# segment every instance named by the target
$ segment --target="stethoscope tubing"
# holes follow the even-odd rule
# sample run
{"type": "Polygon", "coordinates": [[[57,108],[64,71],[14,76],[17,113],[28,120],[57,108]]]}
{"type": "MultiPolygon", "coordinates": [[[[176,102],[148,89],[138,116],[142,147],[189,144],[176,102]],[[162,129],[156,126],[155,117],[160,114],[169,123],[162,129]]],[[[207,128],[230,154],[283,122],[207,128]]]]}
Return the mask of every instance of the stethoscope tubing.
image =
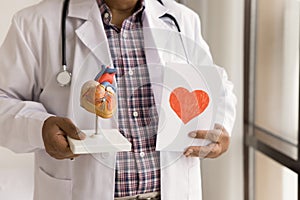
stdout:
{"type": "Polygon", "coordinates": [[[66,22],[67,14],[69,6],[69,4],[70,0],[65,0],[63,6],[62,16],[61,21],[61,33],[62,45],[61,43],[62,47],[61,47],[62,49],[62,66],[67,66],[66,55],[66,22]]]}
{"type": "MultiPolygon", "coordinates": [[[[68,73],[70,76],[70,81],[71,79],[71,74],[67,69],[66,49],[66,22],[67,16],[70,0],[64,0],[62,12],[61,23],[61,51],[62,67],[62,71],[58,74],[63,73],[68,73]]],[[[181,34],[181,30],[179,25],[176,19],[173,15],[167,13],[162,16],[159,18],[164,18],[166,17],[172,20],[174,23],[180,36],[181,42],[183,46],[185,55],[188,62],[189,63],[188,55],[187,54],[183,41],[181,34]]],[[[61,86],[65,86],[69,84],[65,84],[59,83],[61,86]]],[[[164,5],[162,1],[160,0],[157,1],[163,5],[164,5]]]]}

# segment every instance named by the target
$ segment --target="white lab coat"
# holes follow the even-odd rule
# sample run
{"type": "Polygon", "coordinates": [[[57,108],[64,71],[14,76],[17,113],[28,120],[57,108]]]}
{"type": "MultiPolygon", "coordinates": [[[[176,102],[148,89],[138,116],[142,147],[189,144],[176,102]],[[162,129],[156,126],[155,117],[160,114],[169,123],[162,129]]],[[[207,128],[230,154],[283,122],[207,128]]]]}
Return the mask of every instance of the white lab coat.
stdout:
{"type": "MultiPolygon", "coordinates": [[[[62,4],[62,0],[45,0],[40,3],[17,13],[14,17],[8,35],[0,50],[0,144],[16,152],[35,152],[35,187],[34,198],[41,200],[53,199],[94,200],[112,200],[114,195],[114,178],[115,153],[106,153],[80,156],[73,161],[67,160],[57,160],[51,157],[45,152],[41,134],[43,123],[45,119],[52,115],[69,117],[82,129],[92,129],[94,120],[87,112],[82,112],[81,108],[73,105],[73,98],[78,98],[74,82],[82,72],[82,68],[91,64],[111,64],[110,54],[98,7],[95,0],[71,0],[67,20],[67,60],[69,67],[73,74],[72,87],[60,87],[56,82],[56,75],[61,69],[61,28],[60,24],[62,4]]],[[[143,19],[146,58],[148,62],[151,81],[157,83],[162,82],[161,68],[168,62],[187,62],[187,57],[192,57],[193,50],[188,47],[186,57],[174,56],[176,53],[166,53],[162,48],[167,49],[172,44],[160,33],[178,33],[175,24],[168,18],[159,18],[167,12],[175,17],[179,25],[183,36],[192,40],[200,47],[199,55],[188,59],[201,64],[212,64],[209,50],[200,33],[200,22],[198,16],[187,8],[173,1],[164,1],[164,7],[155,0],[145,0],[146,7],[143,19]]],[[[185,158],[182,153],[170,152],[161,152],[161,194],[163,200],[201,200],[200,160],[196,158],[185,158]]],[[[223,124],[227,130],[231,132],[235,115],[235,98],[232,92],[232,85],[228,80],[224,70],[220,69],[225,89],[222,95],[226,101],[224,110],[225,118],[217,123],[223,124]]],[[[117,128],[117,120],[102,120],[100,125],[104,128],[117,128]]],[[[159,91],[154,91],[156,100],[160,97],[159,91]]],[[[180,40],[175,44],[184,44],[180,40]]]]}

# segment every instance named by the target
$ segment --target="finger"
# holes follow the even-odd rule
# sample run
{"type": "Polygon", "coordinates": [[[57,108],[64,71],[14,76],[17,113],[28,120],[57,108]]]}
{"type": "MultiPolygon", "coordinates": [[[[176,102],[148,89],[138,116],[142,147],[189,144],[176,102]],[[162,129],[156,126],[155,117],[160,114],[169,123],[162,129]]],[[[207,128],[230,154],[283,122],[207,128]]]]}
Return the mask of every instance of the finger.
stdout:
{"type": "Polygon", "coordinates": [[[205,158],[216,158],[220,156],[223,152],[222,147],[219,143],[214,143],[210,144],[211,146],[211,151],[207,154],[205,158]]]}
{"type": "Polygon", "coordinates": [[[206,146],[192,146],[187,149],[184,153],[185,156],[188,157],[192,157],[209,158],[215,158],[221,155],[222,151],[222,150],[221,146],[217,143],[212,143],[206,146]]]}
{"type": "Polygon", "coordinates": [[[66,159],[75,160],[73,159],[77,157],[80,155],[72,155],[68,156],[64,155],[59,155],[61,156],[57,156],[56,159],[61,160],[66,159]]]}
{"type": "Polygon", "coordinates": [[[58,118],[56,123],[60,128],[62,130],[66,133],[66,135],[74,139],[82,140],[85,139],[86,135],[79,129],[75,126],[71,120],[67,118],[58,118]]]}
{"type": "Polygon", "coordinates": [[[213,142],[217,142],[221,140],[222,134],[222,130],[220,129],[215,129],[211,130],[199,130],[191,132],[189,134],[190,137],[200,139],[207,139],[212,141],[213,142]]]}
{"type": "Polygon", "coordinates": [[[58,160],[68,159],[73,160],[75,160],[73,159],[77,157],[80,155],[73,155],[69,156],[65,155],[60,155],[56,154],[51,157],[53,157],[58,160]]]}
{"type": "Polygon", "coordinates": [[[184,153],[185,156],[187,157],[191,157],[194,151],[195,150],[191,147],[189,147],[184,153]]]}
{"type": "Polygon", "coordinates": [[[72,156],[73,154],[71,150],[70,149],[69,144],[65,136],[63,135],[64,133],[60,134],[62,135],[57,135],[55,142],[53,145],[57,153],[61,155],[62,156],[72,156]]]}
{"type": "Polygon", "coordinates": [[[220,124],[217,124],[217,122],[214,126],[214,129],[220,129],[221,130],[225,128],[220,124]]]}
{"type": "Polygon", "coordinates": [[[208,156],[213,149],[215,144],[216,143],[212,143],[212,144],[205,146],[192,146],[187,149],[184,153],[185,156],[188,157],[197,157],[204,158],[208,156]]]}
{"type": "Polygon", "coordinates": [[[54,148],[53,146],[50,150],[46,150],[48,154],[52,157],[56,159],[65,159],[69,158],[68,159],[77,157],[78,156],[80,155],[76,155],[71,152],[67,151],[67,150],[63,152],[61,150],[60,151],[58,147],[57,149],[55,145],[54,148]]]}
{"type": "Polygon", "coordinates": [[[73,154],[66,139],[65,140],[65,136],[61,135],[61,137],[54,145],[54,147],[55,151],[51,153],[55,154],[52,156],[57,159],[68,159],[73,158],[79,156],[74,154],[73,154]]]}

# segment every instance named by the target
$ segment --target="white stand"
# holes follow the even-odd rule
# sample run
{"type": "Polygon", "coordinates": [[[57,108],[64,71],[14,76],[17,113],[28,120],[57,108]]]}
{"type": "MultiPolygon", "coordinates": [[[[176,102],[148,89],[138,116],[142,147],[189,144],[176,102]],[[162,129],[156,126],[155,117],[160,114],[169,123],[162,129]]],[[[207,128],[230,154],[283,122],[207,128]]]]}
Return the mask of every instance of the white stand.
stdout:
{"type": "Polygon", "coordinates": [[[86,135],[87,136],[85,140],[76,140],[68,137],[68,141],[70,146],[71,151],[75,154],[88,154],[104,152],[111,152],[130,151],[131,149],[131,143],[116,129],[106,129],[108,130],[103,129],[100,134],[95,134],[95,130],[83,130],[83,131],[86,135]]]}

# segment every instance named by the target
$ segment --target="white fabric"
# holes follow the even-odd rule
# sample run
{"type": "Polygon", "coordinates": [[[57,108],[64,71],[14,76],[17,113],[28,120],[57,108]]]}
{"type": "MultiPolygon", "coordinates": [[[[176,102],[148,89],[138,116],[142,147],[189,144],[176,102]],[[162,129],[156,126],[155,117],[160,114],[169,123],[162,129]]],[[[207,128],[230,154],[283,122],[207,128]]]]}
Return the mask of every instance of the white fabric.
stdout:
{"type": "MultiPolygon", "coordinates": [[[[52,158],[44,151],[41,130],[45,119],[52,115],[69,117],[82,129],[93,129],[94,117],[73,104],[78,97],[76,84],[81,77],[84,70],[91,66],[111,63],[111,59],[106,38],[96,0],[71,0],[67,22],[67,59],[69,67],[73,73],[72,87],[60,87],[56,81],[56,75],[61,69],[61,51],[60,24],[62,4],[62,0],[45,0],[40,3],[17,13],[14,17],[8,35],[0,51],[0,124],[1,128],[0,139],[0,144],[16,152],[35,152],[35,199],[45,200],[49,199],[97,200],[112,200],[114,195],[114,175],[115,153],[80,156],[73,161],[67,160],[56,160],[52,158]]],[[[211,57],[207,46],[200,33],[200,22],[198,17],[195,13],[183,6],[173,1],[164,1],[164,7],[155,0],[146,0],[146,7],[143,19],[145,43],[145,51],[152,83],[162,83],[162,66],[168,62],[199,62],[203,64],[212,64],[211,57]],[[201,48],[196,57],[192,49],[186,48],[185,56],[176,56],[172,53],[166,51],[170,45],[166,38],[164,43],[158,37],[162,38],[177,30],[173,23],[167,18],[159,18],[167,12],[175,17],[179,24],[183,36],[195,42],[201,48]]],[[[201,200],[200,160],[196,158],[186,158],[180,153],[161,152],[161,194],[163,200],[201,200]]],[[[224,95],[226,110],[224,119],[222,119],[227,130],[231,131],[235,114],[235,97],[232,92],[232,86],[224,74],[223,79],[225,90],[224,95]]],[[[116,119],[102,120],[101,124],[102,128],[117,128],[116,119]]],[[[154,91],[156,100],[159,101],[159,89],[154,91]]],[[[185,44],[179,40],[178,45],[185,44]]]]}

